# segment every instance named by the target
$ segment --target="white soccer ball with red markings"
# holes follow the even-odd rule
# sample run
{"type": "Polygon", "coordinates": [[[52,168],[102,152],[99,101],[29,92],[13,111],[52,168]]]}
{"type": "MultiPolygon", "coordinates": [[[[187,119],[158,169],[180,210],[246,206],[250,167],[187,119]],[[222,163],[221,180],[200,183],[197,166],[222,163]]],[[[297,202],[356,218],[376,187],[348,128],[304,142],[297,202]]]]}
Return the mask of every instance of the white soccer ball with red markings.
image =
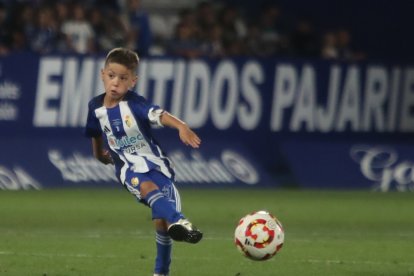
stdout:
{"type": "Polygon", "coordinates": [[[236,246],[243,255],[253,260],[266,260],[271,258],[277,254],[282,248],[284,241],[284,230],[279,220],[267,211],[258,211],[247,215],[240,219],[239,223],[235,231],[235,242],[236,246]]]}

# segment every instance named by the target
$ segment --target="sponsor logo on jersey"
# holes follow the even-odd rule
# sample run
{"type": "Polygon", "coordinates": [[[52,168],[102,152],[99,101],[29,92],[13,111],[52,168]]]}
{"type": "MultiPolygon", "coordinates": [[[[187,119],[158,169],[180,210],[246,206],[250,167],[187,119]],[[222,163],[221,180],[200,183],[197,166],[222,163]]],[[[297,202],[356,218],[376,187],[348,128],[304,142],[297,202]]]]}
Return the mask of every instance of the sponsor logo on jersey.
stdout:
{"type": "Polygon", "coordinates": [[[108,126],[105,125],[104,130],[105,133],[110,133],[111,132],[108,126]]]}
{"type": "Polygon", "coordinates": [[[119,139],[117,138],[113,135],[109,135],[108,137],[108,141],[109,145],[115,149],[120,149],[126,147],[134,146],[139,145],[141,146],[142,142],[144,139],[143,135],[140,132],[138,135],[134,136],[123,136],[123,137],[119,139]]]}

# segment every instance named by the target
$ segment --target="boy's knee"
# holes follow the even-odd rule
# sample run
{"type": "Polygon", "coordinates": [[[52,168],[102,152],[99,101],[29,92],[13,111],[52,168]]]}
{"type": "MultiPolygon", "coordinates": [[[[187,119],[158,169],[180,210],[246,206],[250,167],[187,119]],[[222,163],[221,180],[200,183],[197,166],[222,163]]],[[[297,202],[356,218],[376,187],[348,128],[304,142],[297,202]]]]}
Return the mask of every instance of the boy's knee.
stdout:
{"type": "Polygon", "coordinates": [[[154,183],[150,181],[145,181],[141,183],[140,182],[139,189],[140,193],[143,198],[144,198],[148,195],[147,194],[155,190],[158,190],[158,186],[154,183]]]}
{"type": "Polygon", "coordinates": [[[168,225],[166,221],[163,219],[154,219],[155,230],[159,232],[164,232],[166,233],[168,229],[168,225]]]}

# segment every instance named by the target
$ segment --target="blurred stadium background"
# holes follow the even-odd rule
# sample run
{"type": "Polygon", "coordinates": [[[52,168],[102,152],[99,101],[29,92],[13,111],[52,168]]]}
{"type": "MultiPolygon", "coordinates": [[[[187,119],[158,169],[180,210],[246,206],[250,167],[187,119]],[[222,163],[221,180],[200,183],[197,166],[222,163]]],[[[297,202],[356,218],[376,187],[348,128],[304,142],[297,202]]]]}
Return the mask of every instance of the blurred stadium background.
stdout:
{"type": "Polygon", "coordinates": [[[151,275],[153,248],[148,211],[135,203],[116,181],[111,167],[102,165],[93,159],[89,142],[82,134],[89,98],[103,92],[99,74],[105,54],[112,47],[123,46],[135,49],[141,56],[137,92],[183,119],[200,134],[204,142],[198,151],[184,148],[173,129],[153,130],[175,164],[177,171],[177,185],[184,195],[184,209],[206,232],[206,242],[200,247],[176,247],[173,275],[414,275],[414,262],[409,258],[414,238],[413,202],[414,178],[414,63],[411,13],[414,7],[413,1],[348,1],[339,3],[327,0],[263,1],[117,0],[97,1],[4,1],[0,6],[0,275],[151,275]],[[247,212],[264,208],[275,213],[285,225],[287,245],[275,260],[257,264],[241,258],[232,244],[232,232],[239,218],[247,212]]]}

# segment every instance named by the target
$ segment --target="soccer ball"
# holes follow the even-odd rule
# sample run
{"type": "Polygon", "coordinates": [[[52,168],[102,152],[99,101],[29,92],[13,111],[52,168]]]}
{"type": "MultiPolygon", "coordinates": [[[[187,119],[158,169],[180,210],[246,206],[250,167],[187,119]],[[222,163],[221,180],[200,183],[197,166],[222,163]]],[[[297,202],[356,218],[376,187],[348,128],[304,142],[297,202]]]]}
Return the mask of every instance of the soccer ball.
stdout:
{"type": "Polygon", "coordinates": [[[281,250],[284,242],[284,231],[282,225],[275,216],[266,211],[258,211],[247,215],[240,219],[239,223],[235,231],[235,244],[239,251],[245,256],[253,260],[268,260],[281,250]]]}

